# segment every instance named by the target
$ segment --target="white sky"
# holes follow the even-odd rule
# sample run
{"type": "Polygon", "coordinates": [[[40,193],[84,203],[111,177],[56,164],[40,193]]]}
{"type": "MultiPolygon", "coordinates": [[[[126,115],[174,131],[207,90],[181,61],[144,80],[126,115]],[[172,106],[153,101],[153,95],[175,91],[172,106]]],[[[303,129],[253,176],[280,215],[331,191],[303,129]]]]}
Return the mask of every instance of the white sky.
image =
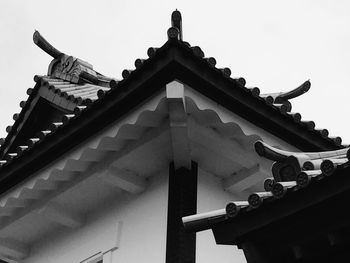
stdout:
{"type": "Polygon", "coordinates": [[[311,79],[312,86],[308,93],[293,101],[293,111],[300,112],[305,120],[314,120],[318,128],[328,128],[332,136],[341,136],[344,143],[350,143],[350,126],[347,118],[350,114],[348,103],[350,83],[350,1],[270,1],[163,1],[159,0],[137,1],[133,0],[105,1],[0,1],[0,53],[0,137],[6,136],[5,127],[13,124],[12,115],[20,111],[19,102],[27,98],[26,89],[34,86],[33,76],[46,74],[51,58],[32,43],[32,34],[36,29],[59,50],[87,61],[94,65],[94,69],[105,75],[119,78],[123,69],[134,68],[133,63],[136,58],[147,58],[146,52],[149,46],[160,47],[167,39],[166,32],[170,24],[170,14],[176,7],[182,12],[184,39],[193,45],[199,45],[207,56],[215,57],[219,67],[230,67],[234,76],[244,77],[247,81],[247,86],[258,86],[263,93],[270,92],[287,91],[299,85],[307,79],[311,79]]]}

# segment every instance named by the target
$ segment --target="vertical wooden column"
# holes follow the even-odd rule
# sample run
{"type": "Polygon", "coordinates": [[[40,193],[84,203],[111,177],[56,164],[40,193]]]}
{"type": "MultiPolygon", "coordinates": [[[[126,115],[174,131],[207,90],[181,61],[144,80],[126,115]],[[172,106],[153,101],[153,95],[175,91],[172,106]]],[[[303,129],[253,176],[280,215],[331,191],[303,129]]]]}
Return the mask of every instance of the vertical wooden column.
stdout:
{"type": "Polygon", "coordinates": [[[263,244],[260,244],[258,245],[252,242],[246,242],[242,244],[241,245],[242,250],[243,249],[245,257],[246,257],[247,263],[270,263],[275,261],[271,261],[271,257],[270,257],[265,249],[263,244]]]}
{"type": "Polygon", "coordinates": [[[175,170],[174,163],[171,163],[169,169],[169,180],[168,203],[167,233],[166,256],[166,263],[195,263],[196,239],[196,233],[186,233],[183,226],[181,219],[184,216],[195,214],[197,209],[197,165],[194,161],[191,164],[191,169],[185,168],[180,168],[175,170]]]}

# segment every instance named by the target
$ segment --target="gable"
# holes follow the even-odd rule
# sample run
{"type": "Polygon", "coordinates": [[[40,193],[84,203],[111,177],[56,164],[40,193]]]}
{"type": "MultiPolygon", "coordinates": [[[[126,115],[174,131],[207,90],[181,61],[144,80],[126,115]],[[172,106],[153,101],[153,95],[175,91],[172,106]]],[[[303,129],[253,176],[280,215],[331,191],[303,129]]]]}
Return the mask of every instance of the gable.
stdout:
{"type": "Polygon", "coordinates": [[[145,61],[139,59],[136,70],[123,72],[124,79],[120,81],[110,80],[110,90],[99,89],[94,101],[84,107],[75,107],[74,116],[69,116],[69,121],[63,122],[54,133],[50,132],[48,136],[34,147],[32,151],[26,151],[14,161],[4,163],[1,174],[0,179],[4,191],[16,183],[9,178],[17,177],[15,181],[19,181],[44,165],[55,159],[61,154],[82,142],[107,125],[125,114],[163,87],[175,78],[189,85],[195,90],[245,119],[301,149],[316,150],[337,148],[340,142],[339,138],[334,139],[326,137],[326,131],[320,131],[314,130],[314,123],[300,121],[300,114],[292,114],[285,110],[281,111],[279,105],[271,103],[271,97],[260,97],[257,89],[249,89],[243,86],[244,82],[229,77],[230,70],[226,69],[221,70],[216,68],[205,59],[199,47],[190,47],[184,42],[178,40],[176,36],[158,49],[149,49],[150,58],[145,61]],[[31,168],[26,167],[26,176],[21,171],[23,163],[31,163],[31,168]],[[10,164],[17,162],[15,167],[10,164]],[[35,153],[29,155],[27,152],[35,153]],[[54,153],[50,152],[55,149],[54,153]]]}
{"type": "MultiPolygon", "coordinates": [[[[225,196],[245,196],[244,190],[253,188],[267,176],[264,172],[269,164],[264,164],[254,150],[254,142],[262,136],[275,144],[287,147],[287,143],[268,135],[265,131],[223,108],[218,107],[215,102],[195,91],[191,87],[175,82],[167,84],[168,92],[163,88],[157,95],[153,96],[126,115],[105,128],[100,132],[36,173],[30,178],[3,195],[0,201],[3,205],[0,215],[0,228],[2,233],[9,238],[47,247],[40,241],[59,229],[59,225],[74,229],[83,224],[84,213],[90,215],[96,213],[110,202],[116,202],[113,209],[119,209],[119,203],[128,200],[138,203],[145,199],[153,204],[146,196],[155,195],[153,185],[160,185],[163,195],[166,188],[166,171],[170,162],[180,162],[183,166],[187,161],[181,158],[186,155],[186,148],[177,148],[176,143],[183,140],[189,148],[188,160],[194,160],[199,165],[198,204],[198,211],[210,209],[225,196]],[[206,202],[208,186],[215,197],[211,203],[206,202]],[[181,96],[176,91],[174,85],[185,87],[181,96]],[[52,214],[60,213],[52,223],[52,214]],[[47,212],[50,217],[49,223],[45,216],[47,212]],[[35,221],[35,225],[30,224],[35,221]]],[[[208,245],[199,240],[199,250],[208,245]]],[[[164,194],[161,201],[157,194],[157,202],[164,202],[164,194]]],[[[60,247],[63,242],[57,241],[60,247]]]]}
{"type": "Polygon", "coordinates": [[[84,108],[93,102],[98,99],[97,94],[98,90],[107,91],[110,89],[108,84],[112,79],[104,76],[93,70],[93,66],[86,62],[60,52],[41,36],[37,30],[33,36],[34,43],[54,58],[49,66],[47,76],[34,76],[35,87],[27,90],[29,96],[27,101],[22,101],[19,105],[23,108],[20,113],[14,115],[15,124],[7,127],[8,135],[3,141],[0,151],[0,158],[7,162],[20,156],[24,152],[47,135],[52,133],[74,116],[73,112],[75,108],[84,108]]]}

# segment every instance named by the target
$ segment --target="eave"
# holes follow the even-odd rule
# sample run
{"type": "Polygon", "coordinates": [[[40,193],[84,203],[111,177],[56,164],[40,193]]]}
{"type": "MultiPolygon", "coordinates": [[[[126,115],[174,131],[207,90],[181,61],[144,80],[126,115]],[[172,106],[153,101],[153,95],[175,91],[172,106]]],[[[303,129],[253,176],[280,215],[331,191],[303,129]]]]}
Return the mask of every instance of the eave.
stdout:
{"type": "Polygon", "coordinates": [[[124,115],[144,101],[164,88],[166,84],[175,79],[187,84],[197,91],[210,98],[227,109],[250,121],[259,127],[294,145],[304,151],[310,151],[331,150],[339,148],[332,139],[322,137],[319,132],[313,129],[309,130],[303,122],[295,122],[290,114],[282,114],[278,108],[267,103],[265,99],[255,95],[248,89],[240,85],[238,81],[223,75],[222,71],[209,65],[207,61],[195,55],[185,43],[174,39],[170,39],[136,70],[131,72],[124,80],[118,83],[117,87],[104,94],[99,94],[99,98],[78,116],[36,145],[8,164],[3,166],[0,173],[0,193],[4,193],[17,184],[26,179],[36,172],[61,156],[124,115]]]}
{"type": "Polygon", "coordinates": [[[348,248],[350,244],[347,233],[350,229],[349,220],[350,215],[346,209],[350,195],[349,167],[350,149],[346,148],[340,150],[317,152],[292,152],[273,147],[261,141],[257,141],[254,146],[259,155],[275,162],[272,167],[273,178],[267,178],[264,182],[264,191],[254,192],[244,201],[229,200],[225,208],[195,215],[183,217],[183,223],[186,230],[191,231],[200,231],[212,228],[217,244],[235,245],[243,249],[248,262],[300,262],[313,262],[317,259],[333,262],[333,257],[342,250],[341,259],[348,259],[348,248]],[[290,167],[295,171],[294,176],[290,167]],[[278,165],[281,169],[275,169],[278,165]],[[291,159],[295,159],[292,164],[291,159]]]}
{"type": "Polygon", "coordinates": [[[346,254],[340,254],[340,258],[348,260],[348,252],[349,242],[348,235],[350,215],[346,208],[350,194],[349,166],[338,171],[333,175],[313,184],[306,188],[288,194],[283,199],[265,203],[260,209],[251,210],[236,217],[213,225],[212,228],[217,244],[237,245],[246,251],[248,262],[254,262],[260,257],[253,252],[250,256],[248,244],[253,244],[256,251],[261,251],[260,260],[268,258],[268,262],[280,262],[288,259],[292,262],[299,262],[303,260],[310,262],[322,259],[328,263],[327,258],[333,256],[341,251],[345,250],[346,254]]]}

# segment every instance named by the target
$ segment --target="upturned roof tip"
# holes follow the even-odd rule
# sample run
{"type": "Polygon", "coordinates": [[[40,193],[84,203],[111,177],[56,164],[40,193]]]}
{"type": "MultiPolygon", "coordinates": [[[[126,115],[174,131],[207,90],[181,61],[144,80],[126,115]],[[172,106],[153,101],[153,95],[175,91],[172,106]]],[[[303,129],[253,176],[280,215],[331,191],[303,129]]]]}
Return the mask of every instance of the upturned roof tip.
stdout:
{"type": "Polygon", "coordinates": [[[278,96],[278,99],[283,100],[287,100],[292,99],[301,95],[305,93],[310,90],[311,84],[310,80],[308,80],[296,88],[288,92],[283,93],[278,96]]]}
{"type": "Polygon", "coordinates": [[[58,50],[49,43],[36,29],[33,35],[33,42],[40,48],[55,59],[60,57],[63,53],[58,50]]]}
{"type": "Polygon", "coordinates": [[[179,31],[179,40],[183,40],[182,25],[182,16],[180,12],[176,8],[176,10],[172,12],[171,19],[171,26],[177,28],[179,31]]]}

